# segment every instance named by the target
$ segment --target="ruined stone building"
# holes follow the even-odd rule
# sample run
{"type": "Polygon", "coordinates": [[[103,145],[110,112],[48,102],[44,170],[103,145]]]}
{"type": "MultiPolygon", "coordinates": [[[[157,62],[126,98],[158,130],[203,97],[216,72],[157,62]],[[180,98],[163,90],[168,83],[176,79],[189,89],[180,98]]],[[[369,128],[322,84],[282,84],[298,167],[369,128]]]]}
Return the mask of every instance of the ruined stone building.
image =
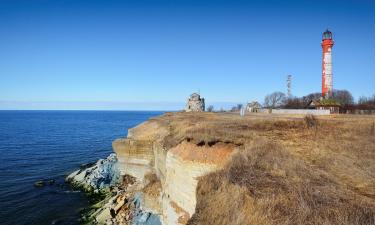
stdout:
{"type": "Polygon", "coordinates": [[[201,98],[199,94],[195,93],[194,93],[190,95],[190,97],[187,102],[185,110],[187,112],[196,112],[205,111],[205,102],[204,98],[201,98]]]}
{"type": "Polygon", "coordinates": [[[255,113],[260,112],[261,108],[262,108],[261,104],[255,101],[252,102],[248,103],[247,103],[246,107],[246,111],[249,112],[255,113]]]}

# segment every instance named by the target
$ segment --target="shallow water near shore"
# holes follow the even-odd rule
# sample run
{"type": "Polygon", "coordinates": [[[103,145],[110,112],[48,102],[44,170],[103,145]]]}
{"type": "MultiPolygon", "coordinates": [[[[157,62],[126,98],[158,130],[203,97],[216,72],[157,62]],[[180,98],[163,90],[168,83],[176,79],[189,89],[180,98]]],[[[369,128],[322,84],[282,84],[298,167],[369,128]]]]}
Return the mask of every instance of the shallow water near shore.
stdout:
{"type": "Polygon", "coordinates": [[[0,220],[0,224],[4,225],[17,224],[21,225],[26,224],[78,224],[81,209],[88,206],[88,200],[83,193],[71,189],[64,181],[65,176],[77,169],[82,164],[89,163],[108,156],[112,151],[111,143],[114,139],[126,136],[128,129],[154,116],[162,114],[162,112],[150,111],[0,111],[0,220]],[[54,179],[55,183],[41,187],[35,187],[33,183],[42,179],[54,179]]]}

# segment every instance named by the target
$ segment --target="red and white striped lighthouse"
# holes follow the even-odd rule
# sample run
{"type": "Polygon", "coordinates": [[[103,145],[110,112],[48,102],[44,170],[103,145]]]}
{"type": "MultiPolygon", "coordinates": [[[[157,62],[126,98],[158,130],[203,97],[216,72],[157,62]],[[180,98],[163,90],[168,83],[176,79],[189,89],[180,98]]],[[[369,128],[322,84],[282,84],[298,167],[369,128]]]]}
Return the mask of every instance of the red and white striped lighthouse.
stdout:
{"type": "Polygon", "coordinates": [[[334,44],[332,36],[332,32],[331,32],[327,29],[323,34],[321,45],[323,50],[322,61],[322,97],[325,98],[330,98],[332,94],[333,89],[332,76],[332,48],[334,44]]]}

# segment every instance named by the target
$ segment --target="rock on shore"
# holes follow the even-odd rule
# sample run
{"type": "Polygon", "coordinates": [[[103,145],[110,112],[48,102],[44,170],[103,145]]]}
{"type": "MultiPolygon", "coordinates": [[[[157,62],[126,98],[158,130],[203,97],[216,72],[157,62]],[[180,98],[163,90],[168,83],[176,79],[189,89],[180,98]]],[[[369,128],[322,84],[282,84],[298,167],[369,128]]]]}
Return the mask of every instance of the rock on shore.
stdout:
{"type": "Polygon", "coordinates": [[[117,164],[117,159],[116,154],[111,153],[106,159],[100,159],[95,163],[82,166],[80,169],[75,171],[69,175],[65,180],[69,182],[74,186],[79,187],[87,191],[100,190],[108,188],[115,185],[119,182],[120,175],[118,171],[117,164]]]}
{"type": "Polygon", "coordinates": [[[111,154],[105,159],[101,159],[94,163],[84,165],[79,169],[70,174],[66,179],[73,187],[84,190],[88,194],[90,198],[94,199],[95,204],[90,207],[82,216],[81,221],[84,224],[94,224],[117,225],[129,224],[134,225],[161,225],[159,217],[149,212],[142,209],[141,203],[142,199],[139,191],[143,185],[142,183],[136,182],[135,178],[128,176],[120,176],[116,154],[111,154]]]}

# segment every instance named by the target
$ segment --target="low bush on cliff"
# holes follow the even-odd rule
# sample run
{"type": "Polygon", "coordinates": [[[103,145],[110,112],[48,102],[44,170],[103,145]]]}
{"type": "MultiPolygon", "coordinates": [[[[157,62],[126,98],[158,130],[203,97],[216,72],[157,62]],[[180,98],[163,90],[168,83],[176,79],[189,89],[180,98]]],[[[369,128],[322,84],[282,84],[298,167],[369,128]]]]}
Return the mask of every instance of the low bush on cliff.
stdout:
{"type": "Polygon", "coordinates": [[[251,144],[234,156],[231,162],[222,170],[208,175],[200,179],[197,190],[197,205],[195,213],[188,223],[190,225],[216,225],[220,224],[231,225],[297,225],[301,224],[332,225],[362,225],[375,224],[375,206],[374,201],[356,191],[338,183],[332,175],[294,156],[286,149],[280,145],[269,141],[262,141],[251,144]]]}

